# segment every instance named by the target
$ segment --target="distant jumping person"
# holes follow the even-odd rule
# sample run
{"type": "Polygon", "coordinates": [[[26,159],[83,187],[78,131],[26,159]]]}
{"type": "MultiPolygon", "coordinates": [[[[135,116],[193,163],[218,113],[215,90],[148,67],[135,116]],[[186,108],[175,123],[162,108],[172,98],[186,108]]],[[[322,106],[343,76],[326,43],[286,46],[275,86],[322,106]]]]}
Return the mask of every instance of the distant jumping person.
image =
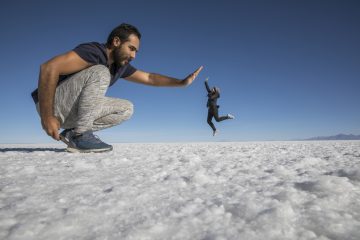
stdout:
{"type": "Polygon", "coordinates": [[[229,119],[233,119],[235,118],[233,115],[229,114],[228,115],[219,117],[218,112],[219,105],[217,105],[217,100],[220,96],[220,89],[217,87],[213,87],[211,90],[208,84],[208,78],[206,78],[205,82],[205,86],[208,93],[207,95],[208,99],[207,104],[208,110],[207,123],[209,124],[213,131],[213,136],[215,136],[218,132],[212,121],[213,116],[217,122],[218,122],[229,119]]]}

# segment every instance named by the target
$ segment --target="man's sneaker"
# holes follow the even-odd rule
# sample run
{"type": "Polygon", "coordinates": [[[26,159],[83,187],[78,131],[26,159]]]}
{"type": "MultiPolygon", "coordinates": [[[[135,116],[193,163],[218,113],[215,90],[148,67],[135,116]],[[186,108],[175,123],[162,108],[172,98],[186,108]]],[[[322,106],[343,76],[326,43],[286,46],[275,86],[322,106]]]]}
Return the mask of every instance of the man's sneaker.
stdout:
{"type": "Polygon", "coordinates": [[[219,132],[220,131],[217,130],[213,131],[213,136],[216,136],[219,132]]]}
{"type": "Polygon", "coordinates": [[[235,117],[233,115],[229,114],[227,114],[228,119],[235,119],[235,117]]]}
{"type": "Polygon", "coordinates": [[[73,135],[73,131],[72,130],[74,129],[66,129],[64,130],[59,134],[60,138],[60,140],[66,144],[67,145],[69,145],[69,140],[72,135],[73,135]]]}
{"type": "Polygon", "coordinates": [[[79,135],[75,134],[72,130],[72,133],[69,139],[69,143],[68,146],[67,151],[72,152],[85,152],[83,153],[92,152],[103,152],[110,151],[114,148],[112,146],[103,142],[96,136],[91,131],[85,132],[79,135]]]}

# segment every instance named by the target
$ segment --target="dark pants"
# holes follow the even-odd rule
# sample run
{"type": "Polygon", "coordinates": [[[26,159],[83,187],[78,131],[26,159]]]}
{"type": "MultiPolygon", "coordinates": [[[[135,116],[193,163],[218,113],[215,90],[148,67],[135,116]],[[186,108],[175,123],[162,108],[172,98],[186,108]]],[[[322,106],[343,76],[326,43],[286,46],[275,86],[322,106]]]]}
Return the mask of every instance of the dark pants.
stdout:
{"type": "Polygon", "coordinates": [[[216,131],[216,129],[212,121],[213,116],[217,122],[218,122],[229,119],[228,116],[223,116],[219,117],[218,114],[218,106],[209,106],[208,111],[207,122],[213,130],[214,131],[216,131]]]}

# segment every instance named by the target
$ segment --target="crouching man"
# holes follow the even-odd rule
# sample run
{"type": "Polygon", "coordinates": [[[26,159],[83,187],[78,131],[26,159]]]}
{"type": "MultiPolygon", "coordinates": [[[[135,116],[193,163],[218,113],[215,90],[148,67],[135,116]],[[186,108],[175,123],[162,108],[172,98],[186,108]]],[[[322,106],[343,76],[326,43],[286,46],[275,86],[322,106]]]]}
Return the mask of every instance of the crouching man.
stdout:
{"type": "Polygon", "coordinates": [[[121,24],[111,32],[105,44],[94,42],[81,44],[70,51],[53,58],[41,65],[39,77],[38,88],[31,93],[41,120],[42,126],[46,133],[54,139],[63,141],[67,146],[67,150],[71,152],[97,152],[112,151],[112,146],[100,140],[93,132],[118,125],[132,116],[133,112],[133,104],[127,100],[108,97],[104,96],[108,88],[121,78],[134,82],[154,86],[173,86],[177,87],[190,85],[202,69],[202,66],[182,80],[154,73],[149,73],[137,69],[129,63],[135,58],[139,48],[141,35],[137,28],[128,24],[121,24]],[[60,128],[65,129],[59,133],[60,128]]]}

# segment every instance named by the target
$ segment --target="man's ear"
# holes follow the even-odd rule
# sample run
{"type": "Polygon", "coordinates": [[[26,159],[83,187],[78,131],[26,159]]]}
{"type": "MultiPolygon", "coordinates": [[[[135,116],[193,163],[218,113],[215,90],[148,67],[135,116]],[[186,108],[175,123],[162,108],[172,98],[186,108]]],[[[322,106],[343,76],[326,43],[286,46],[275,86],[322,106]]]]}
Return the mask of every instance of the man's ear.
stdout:
{"type": "Polygon", "coordinates": [[[121,41],[119,37],[114,37],[113,40],[113,46],[118,47],[121,45],[121,41]]]}

